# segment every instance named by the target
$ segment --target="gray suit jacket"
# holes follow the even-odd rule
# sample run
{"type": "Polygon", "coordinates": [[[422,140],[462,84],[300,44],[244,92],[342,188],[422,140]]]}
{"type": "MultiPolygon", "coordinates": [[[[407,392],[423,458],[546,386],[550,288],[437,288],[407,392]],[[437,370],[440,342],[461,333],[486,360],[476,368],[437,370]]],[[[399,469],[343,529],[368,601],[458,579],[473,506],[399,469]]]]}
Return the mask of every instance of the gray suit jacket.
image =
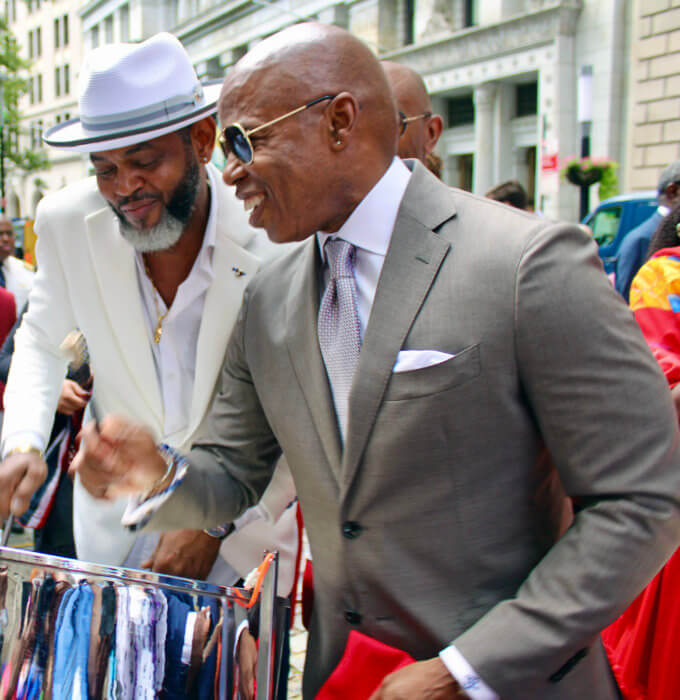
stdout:
{"type": "Polygon", "coordinates": [[[315,329],[319,300],[319,257],[315,239],[261,271],[250,285],[226,355],[220,391],[212,408],[208,437],[193,449],[187,480],[155,518],[155,526],[165,526],[178,516],[202,527],[225,519],[254,501],[265,486],[280,448],[286,453],[300,497],[315,566],[315,603],[304,684],[305,698],[312,698],[339,660],[349,631],[354,628],[424,660],[452,642],[501,698],[614,698],[616,693],[598,635],[646,583],[680,542],[680,458],[676,420],[666,384],[629,311],[604,277],[594,244],[575,227],[555,224],[449,188],[416,165],[399,212],[366,330],[351,398],[347,442],[343,452],[315,329]],[[438,366],[397,374],[391,370],[401,349],[439,350],[455,356],[438,366]],[[555,524],[564,502],[558,492],[543,489],[553,465],[579,507],[572,526],[559,540],[555,524]]]}

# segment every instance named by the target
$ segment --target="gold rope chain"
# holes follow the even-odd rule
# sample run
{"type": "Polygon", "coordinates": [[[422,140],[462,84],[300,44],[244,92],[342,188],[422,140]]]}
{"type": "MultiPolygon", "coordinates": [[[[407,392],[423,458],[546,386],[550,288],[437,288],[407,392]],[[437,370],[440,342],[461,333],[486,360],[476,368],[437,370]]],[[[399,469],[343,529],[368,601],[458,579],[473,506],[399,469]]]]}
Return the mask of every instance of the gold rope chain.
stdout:
{"type": "Polygon", "coordinates": [[[162,337],[162,324],[169,312],[169,308],[162,314],[160,310],[158,299],[160,295],[152,279],[146,260],[143,258],[144,269],[147,276],[152,287],[154,304],[157,317],[157,322],[153,338],[155,344],[159,344],[162,337]]]}

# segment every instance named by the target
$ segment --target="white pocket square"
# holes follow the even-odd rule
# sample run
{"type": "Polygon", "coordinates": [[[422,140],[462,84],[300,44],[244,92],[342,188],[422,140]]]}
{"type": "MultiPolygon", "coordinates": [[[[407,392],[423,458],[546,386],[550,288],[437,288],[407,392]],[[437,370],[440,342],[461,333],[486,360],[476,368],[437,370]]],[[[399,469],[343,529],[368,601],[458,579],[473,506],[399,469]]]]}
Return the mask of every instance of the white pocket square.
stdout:
{"type": "Polygon", "coordinates": [[[432,350],[403,350],[398,353],[398,356],[393,368],[394,373],[408,372],[433,366],[440,364],[454,357],[455,355],[432,350]]]}

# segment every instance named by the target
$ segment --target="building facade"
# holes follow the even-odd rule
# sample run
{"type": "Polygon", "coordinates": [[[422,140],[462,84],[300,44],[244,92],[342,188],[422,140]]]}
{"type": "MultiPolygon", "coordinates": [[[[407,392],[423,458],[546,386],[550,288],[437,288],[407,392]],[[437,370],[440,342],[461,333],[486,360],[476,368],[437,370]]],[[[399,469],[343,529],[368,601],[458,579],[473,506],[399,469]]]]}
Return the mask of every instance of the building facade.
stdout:
{"type": "Polygon", "coordinates": [[[628,151],[627,166],[624,176],[625,189],[635,190],[656,189],[659,175],[665,166],[680,158],[680,0],[632,0],[632,24],[631,69],[628,73],[630,104],[630,133],[627,141],[628,151]]]}
{"type": "Polygon", "coordinates": [[[49,169],[38,173],[24,173],[14,169],[8,169],[6,211],[9,216],[33,218],[38,201],[48,191],[57,190],[83,175],[83,158],[79,155],[48,148],[42,143],[42,133],[51,126],[74,117],[77,112],[77,72],[80,64],[82,43],[80,33],[79,0],[6,0],[5,9],[10,28],[19,42],[22,56],[31,62],[28,93],[21,98],[19,108],[23,118],[20,131],[20,146],[33,149],[45,149],[51,165],[49,169]]]}
{"type": "MultiPolygon", "coordinates": [[[[625,174],[631,154],[625,145],[630,83],[626,78],[632,37],[630,0],[158,0],[107,0],[35,2],[40,7],[29,13],[30,1],[19,1],[23,35],[38,25],[42,15],[46,27],[63,6],[78,7],[73,36],[79,40],[78,50],[83,56],[93,47],[114,41],[140,41],[160,30],[172,31],[186,46],[201,78],[219,78],[259,40],[293,23],[310,19],[343,26],[368,43],[379,57],[401,62],[422,74],[433,98],[434,109],[444,118],[445,128],[438,149],[444,164],[444,181],[481,194],[499,181],[518,178],[528,190],[536,208],[551,217],[575,220],[578,216],[578,189],[560,179],[559,168],[565,159],[580,153],[577,89],[579,76],[586,68],[592,72],[592,123],[590,129],[590,153],[619,161],[625,174]]],[[[56,68],[47,66],[52,59],[44,55],[34,64],[33,72],[43,72],[43,89],[60,104],[42,112],[33,105],[25,111],[28,121],[41,119],[45,129],[65,110],[54,91],[56,68]]],[[[69,158],[51,151],[52,169],[43,177],[50,189],[88,171],[88,161],[78,156],[69,158]],[[73,168],[61,174],[60,163],[73,163],[73,168]]],[[[25,196],[31,205],[30,185],[19,196],[23,206],[25,196]]],[[[78,72],[70,68],[71,90],[78,72]]]]}
{"type": "Polygon", "coordinates": [[[579,75],[585,66],[592,70],[593,117],[590,134],[591,154],[624,163],[626,158],[623,123],[627,105],[625,71],[630,43],[626,0],[358,0],[351,2],[300,0],[282,4],[259,0],[218,2],[214,0],[181,0],[173,5],[177,20],[173,30],[188,49],[202,76],[219,77],[253,45],[264,37],[298,20],[315,19],[345,27],[367,42],[380,57],[404,63],[422,74],[445,126],[438,150],[444,161],[444,181],[482,194],[496,183],[516,177],[525,185],[539,210],[552,217],[574,220],[578,215],[578,190],[560,179],[559,166],[567,157],[581,154],[576,94],[579,75]]]}

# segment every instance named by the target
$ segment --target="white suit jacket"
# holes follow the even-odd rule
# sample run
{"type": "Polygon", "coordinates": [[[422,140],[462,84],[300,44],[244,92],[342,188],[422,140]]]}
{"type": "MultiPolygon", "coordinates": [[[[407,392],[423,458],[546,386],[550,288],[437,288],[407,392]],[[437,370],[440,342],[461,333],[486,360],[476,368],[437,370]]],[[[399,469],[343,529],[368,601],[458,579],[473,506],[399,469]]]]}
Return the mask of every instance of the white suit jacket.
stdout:
{"type": "MultiPolygon", "coordinates": [[[[261,259],[278,253],[278,247],[248,225],[246,214],[231,190],[222,185],[217,169],[212,168],[212,192],[216,207],[217,234],[213,260],[214,278],[207,295],[198,340],[195,377],[188,429],[163,437],[163,403],[148,337],[135,266],[134,250],[120,234],[117,218],[98,191],[94,178],[80,181],[40,201],[36,219],[38,268],[28,310],[15,337],[15,351],[5,394],[4,442],[7,436],[28,430],[48,438],[67,362],[58,348],[66,335],[76,327],[83,332],[88,343],[96,403],[102,416],[116,412],[149,425],[158,438],[184,450],[189,448],[212,401],[225,350],[240,304],[244,289],[259,268],[261,259]],[[235,274],[232,267],[246,274],[235,274]]],[[[79,558],[119,566],[126,558],[137,536],[119,525],[125,501],[107,502],[92,498],[77,483],[74,500],[74,530],[79,558]]],[[[261,520],[226,539],[220,552],[242,576],[261,560],[264,547],[278,548],[283,556],[282,587],[286,578],[291,580],[295,546],[294,514],[288,513],[275,526],[261,520]]],[[[295,495],[290,473],[284,474],[262,501],[263,511],[275,521],[295,495]]]]}

